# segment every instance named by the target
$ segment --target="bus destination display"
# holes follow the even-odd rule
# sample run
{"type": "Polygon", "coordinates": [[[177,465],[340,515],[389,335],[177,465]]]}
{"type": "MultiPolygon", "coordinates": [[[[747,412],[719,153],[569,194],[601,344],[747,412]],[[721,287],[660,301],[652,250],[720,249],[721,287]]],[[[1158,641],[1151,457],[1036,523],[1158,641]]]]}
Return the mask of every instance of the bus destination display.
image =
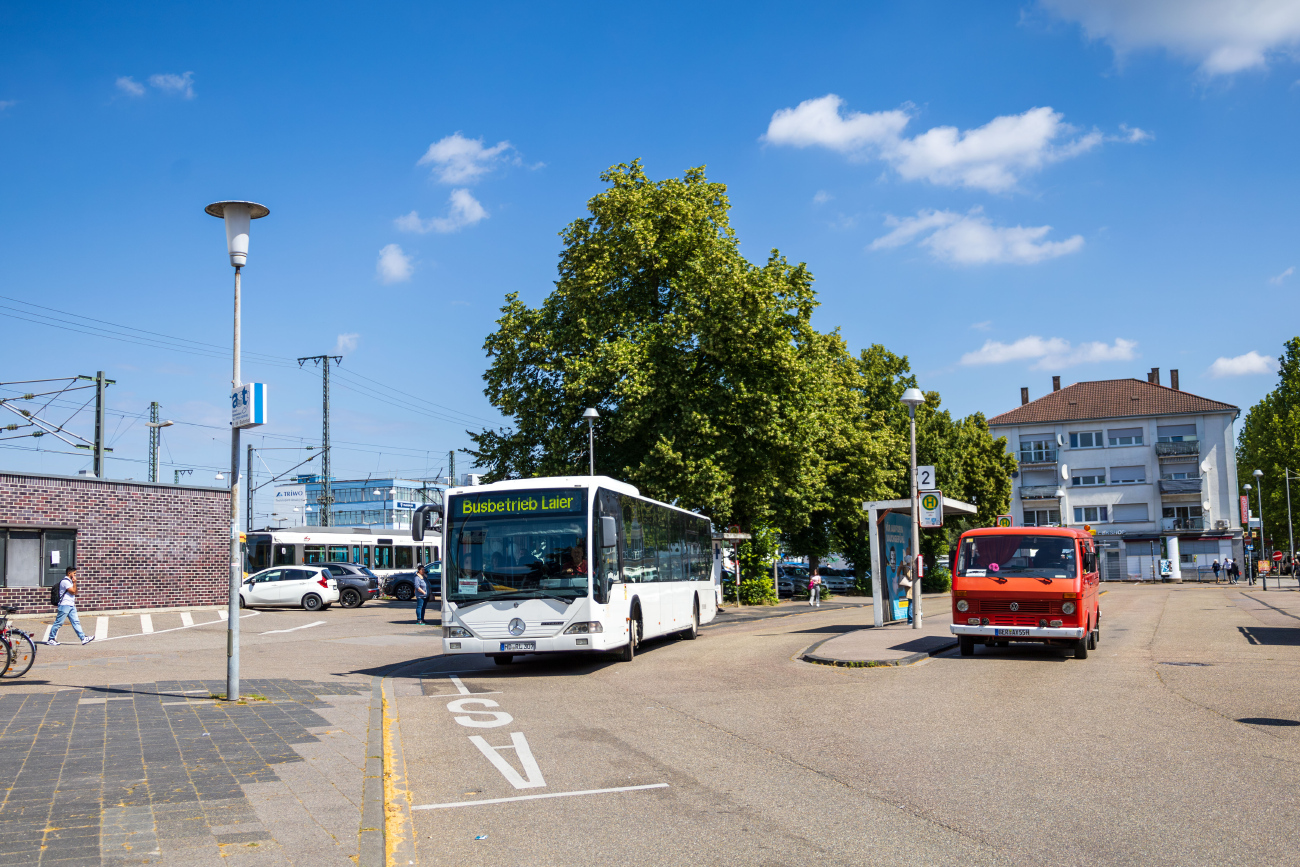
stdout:
{"type": "Polygon", "coordinates": [[[577,489],[558,490],[526,491],[515,493],[504,493],[463,495],[451,498],[451,513],[453,517],[508,517],[574,514],[586,514],[585,490],[577,489]]]}

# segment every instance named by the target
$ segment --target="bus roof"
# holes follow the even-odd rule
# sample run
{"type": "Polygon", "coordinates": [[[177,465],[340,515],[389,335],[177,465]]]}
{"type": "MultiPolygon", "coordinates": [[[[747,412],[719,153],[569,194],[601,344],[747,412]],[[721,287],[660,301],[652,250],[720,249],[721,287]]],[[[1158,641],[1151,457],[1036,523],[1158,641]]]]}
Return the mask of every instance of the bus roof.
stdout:
{"type": "Polygon", "coordinates": [[[453,487],[446,491],[447,496],[463,494],[525,489],[576,487],[584,488],[599,487],[634,496],[641,496],[638,489],[634,486],[607,476],[564,476],[508,480],[482,485],[453,487]]]}
{"type": "Polygon", "coordinates": [[[1053,535],[1089,539],[1094,538],[1090,533],[1076,528],[1063,527],[1016,526],[1018,527],[989,527],[972,529],[964,532],[962,536],[1003,535],[1053,535]]]}

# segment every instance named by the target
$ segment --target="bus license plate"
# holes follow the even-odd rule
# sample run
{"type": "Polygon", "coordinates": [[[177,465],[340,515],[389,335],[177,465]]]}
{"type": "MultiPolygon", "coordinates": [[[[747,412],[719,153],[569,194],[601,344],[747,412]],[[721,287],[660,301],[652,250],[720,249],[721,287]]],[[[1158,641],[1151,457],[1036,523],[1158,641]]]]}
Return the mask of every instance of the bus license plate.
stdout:
{"type": "Polygon", "coordinates": [[[1029,637],[1031,631],[1027,628],[999,628],[995,630],[995,636],[1018,637],[1029,637]]]}
{"type": "Polygon", "coordinates": [[[513,651],[517,652],[524,651],[535,651],[535,641],[527,641],[525,642],[501,642],[501,651],[513,651]]]}

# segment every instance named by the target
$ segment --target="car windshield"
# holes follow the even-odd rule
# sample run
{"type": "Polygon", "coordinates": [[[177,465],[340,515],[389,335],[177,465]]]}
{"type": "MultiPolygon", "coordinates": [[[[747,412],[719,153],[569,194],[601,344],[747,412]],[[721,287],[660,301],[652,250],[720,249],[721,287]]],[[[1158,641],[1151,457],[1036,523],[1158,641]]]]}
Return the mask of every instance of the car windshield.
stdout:
{"type": "Polygon", "coordinates": [[[1042,578],[1072,578],[1076,573],[1075,540],[1069,536],[1008,535],[969,536],[962,542],[957,565],[957,575],[967,577],[995,577],[1026,576],[1042,578]]]}
{"type": "MultiPolygon", "coordinates": [[[[495,599],[558,598],[568,601],[588,595],[587,526],[584,491],[566,491],[573,511],[560,515],[484,516],[476,515],[462,516],[454,497],[449,529],[445,587],[447,600],[462,606],[495,599]]],[[[528,496],[541,499],[543,493],[528,496]]]]}

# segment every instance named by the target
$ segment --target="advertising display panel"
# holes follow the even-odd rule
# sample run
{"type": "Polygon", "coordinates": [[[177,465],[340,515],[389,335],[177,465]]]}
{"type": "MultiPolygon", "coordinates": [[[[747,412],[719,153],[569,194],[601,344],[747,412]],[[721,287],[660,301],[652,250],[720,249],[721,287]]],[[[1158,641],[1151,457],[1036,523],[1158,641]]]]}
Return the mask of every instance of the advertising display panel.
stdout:
{"type": "Polygon", "coordinates": [[[881,562],[884,579],[882,586],[886,610],[890,620],[898,620],[907,618],[908,591],[899,585],[899,571],[911,551],[911,520],[909,514],[891,513],[885,516],[881,526],[882,536],[881,562]]]}

